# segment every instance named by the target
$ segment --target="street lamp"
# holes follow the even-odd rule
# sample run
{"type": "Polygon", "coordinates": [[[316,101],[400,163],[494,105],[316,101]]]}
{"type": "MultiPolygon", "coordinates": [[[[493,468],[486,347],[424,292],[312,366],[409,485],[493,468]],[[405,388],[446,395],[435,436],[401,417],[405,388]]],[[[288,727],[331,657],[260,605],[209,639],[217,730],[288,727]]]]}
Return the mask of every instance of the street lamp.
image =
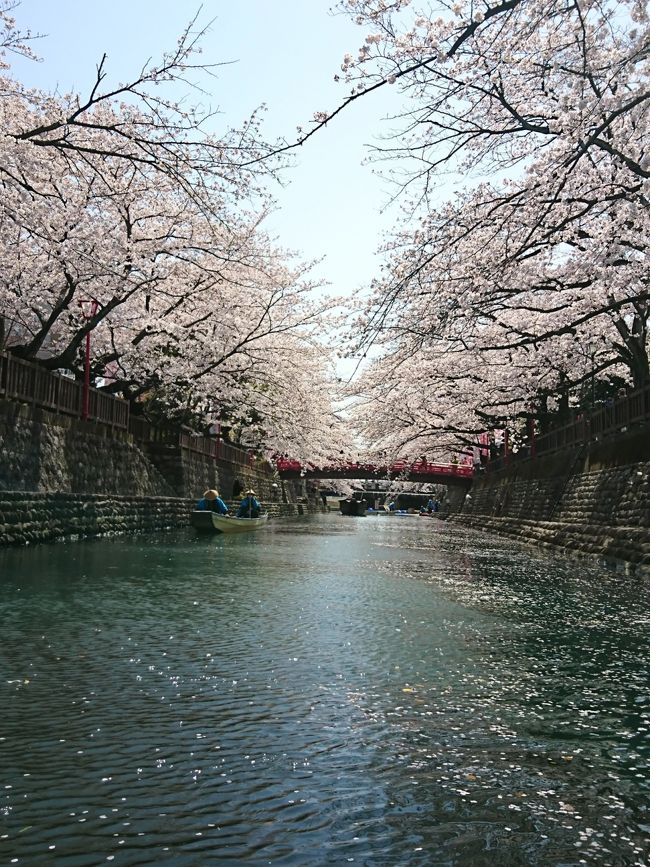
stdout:
{"type": "MultiPolygon", "coordinates": [[[[82,403],[82,419],[87,421],[89,414],[90,365],[90,334],[92,329],[88,328],[85,339],[84,381],[82,403]]],[[[87,321],[92,320],[96,313],[99,305],[98,301],[91,299],[79,299],[78,303],[81,309],[82,314],[87,321]]]]}

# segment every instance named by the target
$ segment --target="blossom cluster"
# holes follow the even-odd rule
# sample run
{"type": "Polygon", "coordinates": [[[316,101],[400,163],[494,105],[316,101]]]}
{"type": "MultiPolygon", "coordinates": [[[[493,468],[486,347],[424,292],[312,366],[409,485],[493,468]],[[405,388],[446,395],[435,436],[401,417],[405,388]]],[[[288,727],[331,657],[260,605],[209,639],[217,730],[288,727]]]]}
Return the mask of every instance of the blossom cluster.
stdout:
{"type": "Polygon", "coordinates": [[[459,0],[452,7],[434,3],[424,9],[373,0],[346,0],[341,6],[369,31],[361,60],[346,64],[347,81],[361,94],[396,80],[405,102],[401,135],[393,133],[386,149],[376,148],[377,159],[397,162],[405,217],[385,246],[386,264],[350,337],[351,351],[364,355],[372,346],[374,358],[356,392],[359,430],[374,448],[448,454],[487,428],[511,426],[531,414],[541,423],[583,401],[596,380],[604,390],[621,382],[634,389],[650,383],[648,352],[648,126],[650,102],[646,54],[649,32],[646,6],[631,0],[601,3],[522,0],[497,5],[459,0]],[[450,174],[464,181],[451,197],[442,183],[450,174]]]}
{"type": "Polygon", "coordinates": [[[198,110],[169,98],[167,84],[183,84],[188,71],[197,69],[199,46],[191,24],[171,52],[143,69],[139,77],[113,90],[105,85],[105,57],[86,94],[60,95],[28,87],[12,77],[7,58],[12,51],[30,54],[27,40],[18,31],[6,4],[0,4],[0,57],[4,65],[0,85],[0,258],[0,348],[48,367],[83,375],[85,337],[92,334],[92,376],[103,389],[200,429],[217,420],[230,427],[244,444],[270,453],[290,451],[297,457],[312,458],[343,434],[331,400],[332,362],[323,336],[336,302],[316,292],[309,265],[271,243],[262,226],[270,203],[265,181],[284,166],[262,134],[260,111],[219,136],[203,132],[207,119],[198,110]]]}

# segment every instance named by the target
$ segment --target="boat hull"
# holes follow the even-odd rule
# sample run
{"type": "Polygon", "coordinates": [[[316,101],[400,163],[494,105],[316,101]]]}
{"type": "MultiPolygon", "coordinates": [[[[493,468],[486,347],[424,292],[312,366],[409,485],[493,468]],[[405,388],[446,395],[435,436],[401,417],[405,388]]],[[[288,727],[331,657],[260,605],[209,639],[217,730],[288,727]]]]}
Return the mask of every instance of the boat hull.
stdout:
{"type": "Polygon", "coordinates": [[[366,516],[367,504],[366,500],[346,499],[339,500],[339,507],[342,514],[348,516],[366,516]]]}
{"type": "Polygon", "coordinates": [[[232,534],[250,532],[265,527],[269,515],[264,514],[257,518],[245,518],[229,517],[212,512],[196,510],[191,513],[190,523],[199,534],[232,534]]]}

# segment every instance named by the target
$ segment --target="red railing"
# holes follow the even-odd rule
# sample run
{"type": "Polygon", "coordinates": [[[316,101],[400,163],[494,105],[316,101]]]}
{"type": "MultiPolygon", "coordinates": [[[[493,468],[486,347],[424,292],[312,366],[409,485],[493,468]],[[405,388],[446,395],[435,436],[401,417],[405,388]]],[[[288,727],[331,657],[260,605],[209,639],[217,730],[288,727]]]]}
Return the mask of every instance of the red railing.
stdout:
{"type": "Polygon", "coordinates": [[[370,463],[348,462],[340,463],[319,467],[309,464],[304,465],[295,460],[282,456],[275,459],[275,465],[280,474],[300,474],[306,477],[345,478],[351,478],[363,476],[384,478],[390,476],[408,475],[429,476],[433,478],[450,477],[471,478],[473,474],[473,469],[472,465],[432,463],[425,461],[410,462],[405,460],[396,461],[389,465],[378,465],[370,463]]]}
{"type": "Polygon", "coordinates": [[[473,476],[473,466],[470,464],[462,464],[454,463],[450,464],[436,463],[430,463],[426,461],[418,461],[411,463],[404,461],[396,461],[388,469],[391,474],[406,472],[412,474],[439,476],[442,475],[451,475],[465,478],[473,476]]]}

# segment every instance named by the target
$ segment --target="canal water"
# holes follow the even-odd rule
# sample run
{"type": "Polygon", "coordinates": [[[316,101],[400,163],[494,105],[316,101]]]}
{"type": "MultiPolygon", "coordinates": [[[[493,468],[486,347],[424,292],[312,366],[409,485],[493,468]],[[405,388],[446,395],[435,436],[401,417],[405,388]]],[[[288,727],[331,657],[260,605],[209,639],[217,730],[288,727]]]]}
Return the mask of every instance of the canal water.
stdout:
{"type": "Polygon", "coordinates": [[[369,517],[362,519],[330,515],[282,520],[249,537],[195,538],[187,531],[0,551],[0,864],[71,865],[339,864],[515,867],[519,865],[647,865],[650,833],[649,733],[650,725],[650,588],[646,583],[428,518],[369,517]]]}

